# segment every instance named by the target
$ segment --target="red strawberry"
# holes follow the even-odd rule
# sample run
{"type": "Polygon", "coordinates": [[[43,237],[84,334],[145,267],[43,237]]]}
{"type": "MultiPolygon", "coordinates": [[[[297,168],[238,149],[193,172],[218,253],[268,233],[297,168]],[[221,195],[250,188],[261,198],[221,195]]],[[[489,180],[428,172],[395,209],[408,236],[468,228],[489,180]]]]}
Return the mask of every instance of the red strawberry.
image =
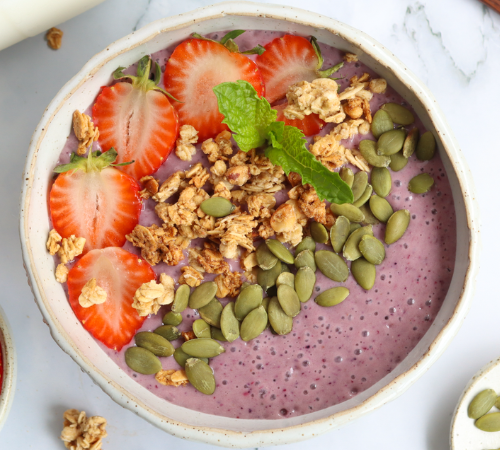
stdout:
{"type": "Polygon", "coordinates": [[[83,327],[106,346],[118,351],[131,340],[136,332],[142,325],[146,317],[140,317],[137,312],[132,306],[133,298],[136,291],[142,284],[155,279],[155,273],[148,263],[134,255],[120,248],[114,247],[110,247],[100,250],[94,250],[88,253],[77,262],[68,274],[68,291],[70,304],[76,316],[82,323],[83,327]],[[84,308],[79,304],[79,297],[84,286],[92,278],[96,279],[97,285],[106,291],[108,297],[104,303],[84,308]]]}
{"type": "Polygon", "coordinates": [[[219,111],[216,97],[212,90],[217,85],[223,82],[231,82],[239,80],[249,81],[256,90],[258,95],[262,96],[264,92],[262,78],[255,63],[244,55],[230,50],[220,43],[213,40],[197,39],[189,39],[177,46],[167,63],[164,78],[165,88],[182,103],[174,103],[174,107],[178,113],[180,124],[190,124],[199,132],[198,136],[201,141],[208,139],[227,129],[226,125],[222,124],[223,116],[219,111]]]}
{"type": "Polygon", "coordinates": [[[293,126],[299,128],[303,132],[305,136],[310,136],[318,134],[326,123],[322,120],[321,120],[317,114],[312,114],[305,116],[305,118],[301,120],[299,119],[287,119],[284,115],[284,110],[288,103],[277,105],[272,108],[278,111],[277,117],[277,121],[283,121],[286,125],[293,126]]]}
{"type": "Polygon", "coordinates": [[[111,164],[116,157],[116,151],[113,149],[101,155],[100,152],[89,153],[89,158],[82,158],[73,153],[70,164],[57,167],[55,171],[60,173],[53,185],[50,194],[50,211],[53,226],[62,237],[73,235],[87,239],[84,251],[112,246],[122,246],[126,241],[125,235],[131,232],[138,222],[142,206],[142,202],[139,195],[140,186],[132,177],[115,168],[111,164]]]}
{"type": "Polygon", "coordinates": [[[149,175],[156,171],[169,155],[175,143],[178,131],[178,122],[176,114],[167,97],[167,93],[157,86],[161,73],[157,63],[155,81],[149,79],[151,60],[147,55],[138,62],[137,76],[124,75],[120,66],[113,75],[115,79],[129,78],[133,83],[120,82],[110,87],[103,87],[93,107],[93,119],[100,132],[99,143],[104,152],[114,147],[118,153],[118,162],[130,161],[134,160],[135,164],[123,168],[124,171],[138,180],[144,176],[149,175]]]}
{"type": "Polygon", "coordinates": [[[302,81],[306,81],[310,82],[318,78],[327,77],[342,67],[342,63],[326,70],[320,70],[323,64],[323,59],[318,45],[315,38],[311,36],[311,41],[299,36],[289,35],[284,36],[273,40],[264,46],[265,52],[256,58],[256,63],[262,75],[265,84],[266,94],[266,98],[271,104],[285,96],[288,87],[293,84],[302,81]]]}

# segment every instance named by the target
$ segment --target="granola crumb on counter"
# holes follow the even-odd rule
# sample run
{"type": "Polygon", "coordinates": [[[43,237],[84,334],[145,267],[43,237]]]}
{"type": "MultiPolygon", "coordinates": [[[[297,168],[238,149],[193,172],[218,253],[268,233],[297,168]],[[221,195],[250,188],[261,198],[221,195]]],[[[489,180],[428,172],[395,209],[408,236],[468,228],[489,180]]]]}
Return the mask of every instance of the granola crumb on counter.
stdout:
{"type": "Polygon", "coordinates": [[[60,283],[64,283],[67,282],[69,270],[66,266],[65,264],[60,263],[57,267],[55,272],[55,276],[56,280],[60,283]]]}
{"type": "Polygon", "coordinates": [[[98,128],[94,125],[91,119],[87,114],[81,113],[76,109],[73,114],[73,128],[75,135],[79,142],[78,147],[76,153],[79,155],[84,155],[86,152],[88,147],[92,145],[92,143],[98,140],[99,136],[99,132],[98,128]]]}
{"type": "Polygon", "coordinates": [[[102,287],[98,286],[95,278],[92,278],[85,284],[79,297],[79,303],[82,307],[87,308],[92,306],[96,304],[101,304],[105,302],[107,298],[107,293],[102,287]]]}
{"type": "Polygon", "coordinates": [[[176,146],[175,153],[180,160],[187,161],[191,161],[196,152],[196,147],[192,144],[196,144],[198,141],[198,132],[193,126],[185,124],[180,127],[179,133],[179,137],[176,142],[176,146]]]}
{"type": "Polygon", "coordinates": [[[85,412],[74,409],[68,409],[63,413],[64,427],[59,438],[63,441],[66,448],[72,450],[101,450],[102,446],[102,439],[107,436],[106,428],[107,422],[103,417],[97,416],[87,417],[85,412]]]}
{"type": "Polygon", "coordinates": [[[57,254],[60,258],[62,263],[65,264],[73,260],[82,253],[87,239],[80,237],[76,237],[72,235],[68,238],[63,238],[61,242],[60,247],[57,252],[57,254]]]}
{"type": "Polygon", "coordinates": [[[346,63],[351,63],[356,62],[358,61],[358,57],[357,55],[352,53],[346,52],[343,56],[344,61],[348,62],[346,63]]]}
{"type": "Polygon", "coordinates": [[[55,229],[51,229],[49,233],[48,239],[46,245],[47,250],[49,251],[50,255],[54,255],[57,253],[61,246],[60,245],[62,238],[57,232],[55,229]]]}
{"type": "Polygon", "coordinates": [[[63,31],[55,27],[52,27],[47,31],[46,36],[47,42],[49,47],[55,50],[57,50],[61,47],[63,34],[64,34],[63,31]]]}
{"type": "Polygon", "coordinates": [[[172,303],[174,299],[174,280],[169,276],[163,273],[160,276],[160,283],[157,283],[154,279],[147,283],[143,283],[135,293],[133,300],[132,307],[136,309],[140,317],[143,317],[152,314],[157,314],[161,306],[172,303]]]}
{"type": "Polygon", "coordinates": [[[175,387],[187,385],[189,382],[186,373],[183,369],[177,370],[169,369],[171,370],[162,370],[158,372],[155,376],[155,378],[160,384],[168,386],[175,386],[175,387]]]}

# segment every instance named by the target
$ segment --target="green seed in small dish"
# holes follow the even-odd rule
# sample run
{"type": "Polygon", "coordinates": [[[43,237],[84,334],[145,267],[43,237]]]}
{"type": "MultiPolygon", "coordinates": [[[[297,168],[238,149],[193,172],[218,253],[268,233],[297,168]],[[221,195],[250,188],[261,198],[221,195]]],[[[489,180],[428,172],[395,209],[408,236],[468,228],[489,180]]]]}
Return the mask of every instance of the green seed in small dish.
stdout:
{"type": "Polygon", "coordinates": [[[496,432],[500,431],[500,412],[493,413],[487,414],[479,418],[475,422],[475,426],[483,431],[490,432],[496,432]]]}
{"type": "Polygon", "coordinates": [[[495,403],[497,399],[496,392],[492,389],[485,389],[477,394],[470,403],[468,407],[468,417],[473,419],[477,419],[488,413],[495,403]]]}

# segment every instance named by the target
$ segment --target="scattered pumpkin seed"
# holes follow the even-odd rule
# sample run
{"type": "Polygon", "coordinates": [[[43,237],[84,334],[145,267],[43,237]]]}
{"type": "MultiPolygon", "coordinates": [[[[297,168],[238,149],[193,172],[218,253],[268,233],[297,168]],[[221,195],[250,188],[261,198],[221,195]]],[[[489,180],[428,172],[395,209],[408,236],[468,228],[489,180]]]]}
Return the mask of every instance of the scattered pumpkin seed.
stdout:
{"type": "MultiPolygon", "coordinates": [[[[357,201],[353,203],[353,206],[360,208],[363,205],[368,201],[372,194],[373,189],[371,185],[369,184],[368,184],[364,192],[361,196],[357,201]]],[[[365,219],[366,218],[362,219],[365,220],[365,219]]]]}
{"type": "Polygon", "coordinates": [[[493,413],[487,414],[479,418],[475,422],[475,426],[483,431],[490,432],[495,432],[500,431],[500,412],[493,413]]]}
{"type": "Polygon", "coordinates": [[[220,343],[210,338],[200,338],[196,339],[192,339],[183,343],[181,347],[184,352],[194,357],[201,358],[211,358],[219,355],[225,352],[224,347],[220,345],[220,343]]]}
{"type": "Polygon", "coordinates": [[[295,255],[297,255],[304,250],[310,250],[315,253],[316,247],[316,243],[312,237],[308,236],[307,236],[298,244],[295,250],[295,255]]]}
{"type": "Polygon", "coordinates": [[[223,308],[222,305],[218,299],[214,298],[213,300],[203,307],[198,309],[201,318],[210,325],[215,327],[220,328],[220,321],[223,308]]]}
{"type": "Polygon", "coordinates": [[[258,266],[263,270],[269,270],[275,266],[278,260],[277,256],[273,254],[265,242],[262,242],[258,248],[257,247],[256,255],[258,266]]]}
{"type": "Polygon", "coordinates": [[[356,230],[360,228],[361,228],[362,225],[359,223],[351,223],[350,226],[349,235],[353,233],[356,230]]]}
{"type": "Polygon", "coordinates": [[[379,155],[390,156],[398,152],[402,149],[406,134],[405,130],[399,129],[384,132],[378,140],[377,145],[377,152],[379,155]]]}
{"type": "Polygon", "coordinates": [[[292,254],[279,240],[275,239],[267,239],[265,242],[272,254],[284,263],[293,264],[294,258],[292,254]]]}
{"type": "Polygon", "coordinates": [[[322,224],[318,222],[312,222],[310,226],[310,228],[311,236],[316,243],[320,243],[324,244],[328,242],[328,232],[325,226],[322,224]]]}
{"type": "Polygon", "coordinates": [[[269,270],[264,270],[259,267],[257,274],[257,281],[260,286],[267,292],[271,287],[275,285],[277,278],[281,272],[281,262],[278,260],[275,266],[269,270]]]}
{"type": "Polygon", "coordinates": [[[359,171],[354,174],[354,178],[352,187],[353,199],[354,204],[361,196],[364,193],[368,183],[368,174],[363,171],[359,171]]]}
{"type": "Polygon", "coordinates": [[[295,262],[294,264],[297,269],[301,267],[307,266],[311,268],[311,269],[315,271],[316,269],[316,264],[314,254],[311,250],[304,250],[298,254],[295,258],[295,262]]]}
{"type": "Polygon", "coordinates": [[[211,338],[218,341],[223,342],[227,342],[227,340],[220,329],[215,327],[211,327],[211,338]]]}
{"type": "Polygon", "coordinates": [[[413,154],[416,149],[419,139],[420,134],[419,129],[415,127],[411,130],[410,131],[407,136],[403,145],[402,154],[405,158],[410,158],[413,154]]]}
{"type": "Polygon", "coordinates": [[[211,395],[214,393],[216,386],[215,379],[212,368],[206,363],[200,359],[194,358],[188,358],[185,364],[186,375],[191,385],[200,392],[206,395],[211,395]]]}
{"type": "Polygon", "coordinates": [[[282,273],[286,272],[291,273],[290,270],[286,264],[282,262],[281,265],[281,273],[282,273]]]}
{"type": "Polygon", "coordinates": [[[391,130],[394,128],[394,124],[388,112],[383,110],[384,109],[379,109],[373,116],[371,127],[371,130],[374,137],[378,139],[383,133],[391,130]]]}
{"type": "Polygon", "coordinates": [[[282,285],[278,287],[277,296],[278,300],[284,312],[291,317],[295,317],[300,313],[301,307],[299,298],[297,294],[293,288],[287,285],[282,285]]]}
{"type": "MultiPolygon", "coordinates": [[[[194,321],[192,325],[192,329],[194,333],[197,338],[211,338],[211,328],[209,324],[202,319],[198,319],[194,321]]],[[[196,355],[191,355],[194,356],[196,355]]]]}
{"type": "Polygon", "coordinates": [[[363,236],[368,235],[374,236],[373,235],[372,225],[367,225],[356,230],[349,236],[344,246],[343,251],[343,255],[345,259],[349,261],[353,261],[363,256],[359,250],[359,244],[363,236]]]}
{"type": "Polygon", "coordinates": [[[396,103],[387,103],[383,105],[382,104],[381,109],[387,112],[394,123],[406,126],[412,124],[415,120],[412,112],[408,109],[396,103]]]}
{"type": "Polygon", "coordinates": [[[175,349],[169,341],[160,335],[152,332],[144,331],[145,332],[140,332],[135,335],[134,339],[137,346],[144,348],[150,351],[157,356],[166,357],[170,356],[174,353],[175,349]]]}
{"type": "Polygon", "coordinates": [[[279,302],[277,297],[272,297],[269,303],[268,309],[269,319],[270,324],[275,333],[279,335],[285,335],[291,332],[293,327],[293,319],[284,312],[279,302]]]}
{"type": "Polygon", "coordinates": [[[360,210],[355,206],[351,204],[346,203],[341,205],[333,203],[329,206],[334,215],[339,216],[343,215],[351,221],[349,222],[361,222],[364,220],[364,216],[360,210]]]}
{"type": "Polygon", "coordinates": [[[377,265],[381,264],[385,258],[385,248],[383,244],[378,239],[373,236],[369,235],[363,235],[359,244],[359,249],[361,253],[366,260],[372,264],[377,265]]]}
{"type": "Polygon", "coordinates": [[[392,180],[390,172],[387,168],[383,168],[373,167],[371,174],[371,184],[375,193],[379,196],[384,198],[388,196],[391,190],[392,184],[392,180]]]}
{"type": "Polygon", "coordinates": [[[248,313],[262,304],[263,294],[263,289],[259,284],[254,284],[241,291],[236,300],[234,310],[235,317],[239,320],[243,320],[248,313]]]}
{"type": "Polygon", "coordinates": [[[330,239],[333,249],[338,254],[342,249],[350,233],[350,221],[344,216],[338,216],[335,223],[330,230],[330,239]]]}
{"type": "Polygon", "coordinates": [[[203,201],[200,205],[201,210],[206,214],[217,218],[224,217],[230,214],[235,210],[235,206],[228,199],[221,197],[213,197],[203,201]]]}
{"type": "MultiPolygon", "coordinates": [[[[181,347],[177,347],[179,348],[176,348],[174,353],[173,356],[177,363],[183,368],[185,367],[185,364],[187,360],[188,359],[193,357],[189,355],[183,351],[181,347]]],[[[208,358],[199,358],[208,364],[208,358]]]]}
{"type": "Polygon", "coordinates": [[[495,402],[495,405],[494,406],[498,409],[500,409],[500,396],[498,397],[497,398],[495,402]]]}
{"type": "Polygon", "coordinates": [[[394,212],[392,207],[386,199],[375,195],[370,198],[369,206],[372,212],[375,217],[381,222],[386,223],[394,212]]]}
{"type": "Polygon", "coordinates": [[[251,340],[259,336],[265,329],[267,325],[268,321],[268,316],[266,311],[262,305],[257,308],[253,310],[246,316],[241,325],[241,339],[246,342],[251,340]]]}
{"type": "Polygon", "coordinates": [[[299,269],[296,274],[295,279],[294,287],[300,302],[307,302],[312,295],[315,286],[316,280],[316,276],[314,271],[310,267],[304,266],[299,269]]]}
{"type": "Polygon", "coordinates": [[[161,363],[157,356],[156,356],[150,351],[144,348],[140,347],[129,347],[125,352],[125,361],[128,367],[134,371],[138,373],[146,375],[150,375],[155,374],[162,369],[161,363]]]}
{"type": "Polygon", "coordinates": [[[180,338],[181,334],[181,333],[176,326],[170,325],[162,325],[154,330],[154,333],[159,335],[169,341],[174,341],[180,338]]]}
{"type": "Polygon", "coordinates": [[[371,165],[375,167],[388,167],[391,162],[391,157],[378,155],[377,152],[377,142],[370,140],[364,140],[359,143],[359,150],[367,162],[371,165]]]}
{"type": "Polygon", "coordinates": [[[193,309],[198,309],[206,305],[214,298],[217,291],[217,286],[215,282],[211,281],[207,282],[204,282],[194,289],[189,298],[189,307],[193,309]]]}
{"type": "Polygon", "coordinates": [[[375,282],[376,274],[376,270],[375,265],[369,263],[365,258],[359,258],[352,262],[351,267],[351,271],[356,281],[362,288],[366,290],[370,290],[373,286],[375,282]]]}
{"type": "Polygon", "coordinates": [[[176,313],[176,312],[171,311],[167,313],[164,316],[162,321],[164,325],[171,325],[175,326],[179,325],[182,321],[182,316],[180,313],[176,313]]]}
{"type": "Polygon", "coordinates": [[[365,216],[365,218],[363,222],[363,225],[375,225],[380,223],[380,222],[373,214],[369,206],[369,203],[365,203],[364,205],[360,206],[360,209],[365,216]]]}
{"type": "Polygon", "coordinates": [[[391,216],[387,222],[385,233],[385,241],[388,245],[392,244],[398,240],[403,236],[407,229],[410,222],[410,214],[408,210],[397,210],[392,216],[391,216]]]}
{"type": "Polygon", "coordinates": [[[494,390],[490,389],[485,389],[477,394],[470,403],[468,407],[468,417],[473,419],[477,419],[488,413],[495,403],[497,399],[497,396],[494,390]]]}
{"type": "Polygon", "coordinates": [[[331,288],[323,292],[316,297],[315,301],[319,306],[326,307],[334,306],[344,301],[348,297],[349,293],[349,289],[342,286],[331,288]]]}
{"type": "Polygon", "coordinates": [[[316,252],[315,257],[317,265],[322,274],[331,279],[338,282],[343,282],[347,279],[349,274],[349,270],[346,264],[342,258],[338,255],[330,251],[325,250],[321,250],[316,252]]]}
{"type": "Polygon", "coordinates": [[[432,159],[435,153],[436,147],[436,141],[434,135],[430,131],[426,131],[420,138],[417,145],[416,150],[416,155],[419,160],[424,161],[432,159]]]}
{"type": "Polygon", "coordinates": [[[282,272],[278,277],[276,281],[276,286],[278,287],[283,284],[287,285],[293,288],[294,288],[295,284],[295,275],[289,272],[282,272]]]}
{"type": "Polygon", "coordinates": [[[244,290],[244,289],[252,284],[252,283],[247,282],[243,282],[241,288],[240,287],[240,292],[244,290]]]}
{"type": "Polygon", "coordinates": [[[235,303],[229,302],[224,308],[222,312],[221,319],[221,330],[224,336],[228,342],[232,342],[237,339],[240,335],[240,325],[235,315],[235,303]]]}
{"type": "Polygon", "coordinates": [[[177,290],[175,294],[171,309],[175,313],[180,313],[186,309],[188,305],[190,294],[190,286],[182,284],[177,290]]]}
{"type": "Polygon", "coordinates": [[[397,172],[401,170],[407,165],[408,161],[409,160],[405,157],[404,157],[402,152],[397,153],[390,156],[390,163],[389,167],[390,167],[392,171],[397,172]]]}
{"type": "Polygon", "coordinates": [[[354,175],[351,169],[345,166],[340,169],[339,174],[342,180],[351,188],[352,188],[353,183],[354,179],[354,175]]]}
{"type": "Polygon", "coordinates": [[[421,173],[410,180],[408,186],[409,191],[415,194],[422,194],[428,192],[434,184],[434,179],[429,174],[425,173],[421,173]]]}

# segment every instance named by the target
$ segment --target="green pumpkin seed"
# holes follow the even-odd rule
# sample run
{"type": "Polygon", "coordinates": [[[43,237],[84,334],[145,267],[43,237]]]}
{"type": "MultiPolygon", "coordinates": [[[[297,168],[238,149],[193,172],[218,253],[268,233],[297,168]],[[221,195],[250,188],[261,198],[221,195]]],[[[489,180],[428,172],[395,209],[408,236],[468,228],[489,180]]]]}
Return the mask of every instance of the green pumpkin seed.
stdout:
{"type": "Polygon", "coordinates": [[[215,298],[205,306],[198,309],[198,311],[202,319],[210,325],[215,327],[220,328],[220,320],[223,308],[222,305],[218,299],[215,298]]]}
{"type": "Polygon", "coordinates": [[[385,258],[385,248],[383,244],[378,239],[373,236],[369,235],[363,235],[359,244],[359,249],[364,258],[371,264],[378,265],[382,263],[385,258]]]}
{"type": "Polygon", "coordinates": [[[351,267],[351,272],[356,281],[362,288],[366,290],[370,290],[373,286],[375,282],[376,274],[376,270],[375,265],[369,263],[365,258],[359,258],[352,262],[351,267]]]}
{"type": "Polygon", "coordinates": [[[329,206],[334,215],[339,216],[343,215],[351,221],[349,222],[361,222],[364,220],[364,216],[360,210],[355,206],[351,204],[343,204],[341,205],[333,203],[329,206]]]}
{"type": "Polygon", "coordinates": [[[500,412],[493,413],[487,414],[479,418],[475,422],[475,426],[483,431],[490,432],[495,432],[500,431],[500,412]]]}
{"type": "Polygon", "coordinates": [[[349,293],[349,289],[342,286],[338,287],[331,288],[318,295],[315,299],[315,301],[319,306],[326,307],[334,306],[342,302],[348,297],[349,293]]]}
{"type": "Polygon", "coordinates": [[[248,313],[262,304],[263,294],[263,288],[259,285],[252,285],[241,291],[236,300],[234,310],[235,317],[239,320],[243,320],[248,313]]]}
{"type": "Polygon", "coordinates": [[[284,263],[293,264],[294,258],[291,252],[279,241],[275,239],[267,239],[265,242],[270,251],[279,259],[284,263]]]}
{"type": "Polygon", "coordinates": [[[171,309],[175,313],[180,313],[186,309],[188,305],[190,294],[190,287],[187,285],[180,285],[175,294],[171,309]]]}
{"type": "Polygon", "coordinates": [[[405,157],[404,157],[402,152],[397,153],[390,156],[390,163],[389,167],[390,167],[392,171],[397,172],[401,170],[407,165],[408,161],[409,160],[405,157]]]}
{"type": "Polygon", "coordinates": [[[268,309],[269,319],[270,324],[275,333],[279,335],[285,335],[291,332],[293,327],[293,319],[284,312],[277,298],[278,297],[272,297],[269,303],[268,309]]]}
{"type": "Polygon", "coordinates": [[[214,393],[216,386],[214,374],[210,366],[202,360],[195,358],[189,358],[185,364],[186,375],[191,385],[200,392],[206,395],[211,395],[214,393]]]}
{"type": "Polygon", "coordinates": [[[391,190],[392,184],[392,180],[390,172],[387,168],[381,168],[373,167],[371,174],[371,184],[375,193],[381,197],[387,197],[391,190]]]}
{"type": "Polygon", "coordinates": [[[160,360],[150,351],[144,348],[138,347],[129,347],[125,352],[125,361],[128,367],[134,371],[138,373],[146,375],[150,375],[155,374],[161,370],[162,368],[160,360]]]}
{"type": "Polygon", "coordinates": [[[500,409],[500,396],[498,397],[497,398],[495,402],[495,405],[494,406],[498,409],[500,409]]]}
{"type": "Polygon", "coordinates": [[[373,236],[373,231],[371,225],[367,225],[356,230],[349,236],[344,246],[343,251],[343,255],[345,259],[349,261],[353,261],[361,257],[362,255],[359,249],[359,244],[363,236],[368,235],[373,236]]]}
{"type": "Polygon", "coordinates": [[[363,171],[359,171],[354,175],[354,179],[352,187],[353,197],[353,203],[355,203],[361,196],[364,193],[368,183],[368,174],[363,171]]]}
{"type": "Polygon", "coordinates": [[[349,235],[350,235],[356,230],[360,228],[361,228],[362,225],[358,223],[352,223],[350,224],[349,235]]]}
{"type": "Polygon", "coordinates": [[[184,352],[194,357],[201,358],[211,358],[219,355],[225,352],[225,349],[216,341],[210,338],[199,338],[197,339],[192,339],[183,343],[181,347],[184,352]]]}
{"type": "Polygon", "coordinates": [[[468,417],[473,419],[477,419],[488,413],[495,403],[497,399],[497,396],[494,390],[490,389],[485,389],[477,394],[470,403],[468,407],[468,417]]]}
{"type": "Polygon", "coordinates": [[[276,281],[276,286],[278,287],[283,284],[287,285],[293,288],[294,288],[295,284],[295,275],[289,272],[282,272],[278,277],[276,281]]]}
{"type": "Polygon", "coordinates": [[[281,273],[291,273],[290,270],[287,265],[282,262],[281,265],[281,273]]]}
{"type": "Polygon", "coordinates": [[[328,242],[328,232],[325,226],[322,224],[318,222],[312,222],[310,226],[310,229],[311,235],[313,239],[316,243],[320,243],[324,244],[328,242]]]}
{"type": "Polygon", "coordinates": [[[418,194],[422,194],[428,192],[434,184],[434,180],[429,174],[425,173],[421,173],[410,180],[408,186],[408,190],[413,193],[418,194]]]}
{"type": "Polygon", "coordinates": [[[403,145],[402,154],[405,158],[410,158],[413,154],[416,149],[419,139],[420,133],[418,129],[419,128],[413,128],[408,134],[403,145]]]}
{"type": "Polygon", "coordinates": [[[209,282],[205,282],[199,285],[191,294],[189,298],[189,307],[193,309],[198,309],[206,305],[211,302],[215,295],[217,291],[217,286],[215,282],[211,281],[209,282]]]}
{"type": "Polygon", "coordinates": [[[233,302],[229,302],[224,308],[222,312],[221,319],[221,330],[224,336],[228,342],[232,342],[237,339],[240,335],[240,326],[239,322],[236,317],[234,311],[235,305],[233,302]]]}
{"type": "Polygon", "coordinates": [[[299,314],[301,309],[299,297],[293,288],[287,285],[282,285],[278,287],[277,296],[278,300],[283,310],[288,316],[293,317],[299,314]]]}
{"type": "Polygon", "coordinates": [[[166,325],[171,325],[175,326],[179,325],[182,321],[182,315],[179,313],[175,313],[177,312],[170,311],[164,315],[162,322],[166,325]]]}
{"type": "MultiPolygon", "coordinates": [[[[369,184],[368,184],[365,190],[365,191],[357,201],[353,203],[353,206],[360,208],[363,205],[368,201],[372,194],[373,189],[371,185],[369,184]]],[[[366,218],[362,219],[365,220],[366,218]]]]}
{"type": "Polygon", "coordinates": [[[211,328],[209,324],[202,319],[198,319],[193,322],[192,327],[194,333],[197,338],[211,338],[211,328]]]}
{"type": "Polygon", "coordinates": [[[181,333],[178,329],[178,328],[172,325],[164,325],[159,327],[154,330],[154,333],[159,335],[169,341],[174,341],[180,338],[181,334],[181,333]]]}
{"type": "Polygon", "coordinates": [[[169,341],[160,335],[152,332],[140,332],[135,335],[134,339],[137,346],[144,348],[148,350],[157,356],[166,357],[170,356],[174,353],[175,349],[169,341]]]}
{"type": "Polygon", "coordinates": [[[430,160],[434,156],[436,148],[436,141],[434,136],[429,130],[421,136],[416,148],[416,155],[419,160],[424,161],[430,160]]]}
{"type": "Polygon", "coordinates": [[[297,246],[295,250],[295,255],[297,255],[304,250],[310,250],[315,253],[316,247],[316,243],[312,237],[308,236],[303,239],[297,246]]]}
{"type": "Polygon", "coordinates": [[[316,251],[315,257],[317,265],[322,274],[331,279],[338,282],[343,282],[347,279],[349,274],[349,270],[346,264],[342,258],[335,253],[326,250],[316,251]]]}
{"type": "MultiPolygon", "coordinates": [[[[183,351],[181,347],[177,347],[179,348],[176,348],[174,353],[173,356],[177,363],[183,368],[185,367],[185,364],[187,360],[188,359],[193,357],[189,355],[183,351]]],[[[199,358],[202,360],[207,363],[209,362],[208,358],[199,358]]]]}
{"type": "Polygon", "coordinates": [[[375,217],[381,222],[386,223],[394,212],[392,207],[386,199],[375,195],[370,198],[369,207],[375,217]]]}
{"type": "Polygon", "coordinates": [[[341,178],[348,186],[352,188],[353,183],[354,179],[354,175],[351,169],[347,167],[342,167],[339,172],[339,174],[341,178]]]}
{"type": "Polygon", "coordinates": [[[277,256],[274,255],[264,241],[262,242],[258,248],[256,252],[256,256],[259,267],[263,270],[269,270],[273,268],[276,264],[278,260],[277,256]]]}
{"type": "Polygon", "coordinates": [[[315,286],[316,280],[316,276],[314,271],[310,267],[305,266],[300,268],[297,272],[295,278],[295,282],[294,287],[300,302],[307,302],[310,298],[313,292],[315,286]]]}
{"type": "Polygon", "coordinates": [[[398,152],[402,149],[406,134],[405,130],[397,129],[386,132],[379,137],[377,144],[377,153],[380,155],[389,156],[394,154],[398,152]]]}
{"type": "Polygon", "coordinates": [[[227,342],[227,340],[220,329],[215,327],[212,327],[211,330],[211,338],[218,341],[223,342],[227,342]]]}
{"type": "Polygon", "coordinates": [[[225,198],[221,197],[213,197],[203,201],[200,205],[201,210],[206,214],[217,218],[224,217],[230,214],[235,210],[235,206],[230,201],[225,198]]]}
{"type": "Polygon", "coordinates": [[[377,154],[377,142],[370,140],[364,140],[359,143],[359,150],[367,162],[371,165],[375,167],[388,167],[391,162],[391,158],[387,156],[382,156],[377,154]]]}
{"type": "Polygon", "coordinates": [[[371,129],[373,136],[378,139],[382,134],[393,129],[394,128],[394,124],[388,112],[383,110],[384,109],[379,109],[374,115],[372,120],[371,129]]]}
{"type": "Polygon", "coordinates": [[[350,233],[350,221],[344,216],[338,216],[335,223],[330,230],[330,238],[332,246],[335,252],[338,253],[341,251],[350,233]]]}
{"type": "Polygon", "coordinates": [[[246,342],[251,340],[259,336],[265,329],[267,325],[268,321],[268,316],[266,311],[263,306],[259,306],[259,307],[253,310],[246,316],[241,325],[241,339],[246,342]]]}
{"type": "Polygon", "coordinates": [[[398,104],[394,103],[387,103],[383,105],[382,104],[381,109],[387,112],[391,118],[393,122],[405,126],[409,125],[415,121],[414,117],[411,111],[404,107],[398,104]]]}
{"type": "Polygon", "coordinates": [[[298,254],[295,258],[295,262],[294,264],[297,269],[301,267],[307,266],[309,267],[314,271],[316,271],[316,264],[314,254],[311,250],[304,250],[298,254]]]}
{"type": "Polygon", "coordinates": [[[265,297],[263,300],[261,307],[262,305],[266,311],[267,313],[268,309],[268,308],[271,297],[265,297]]]}
{"type": "Polygon", "coordinates": [[[385,241],[388,245],[392,244],[398,240],[403,236],[407,229],[409,225],[410,219],[410,214],[408,210],[398,210],[391,216],[387,222],[385,233],[385,241]]]}
{"type": "Polygon", "coordinates": [[[368,203],[363,204],[365,205],[360,206],[360,209],[365,216],[365,218],[363,222],[364,225],[375,225],[380,223],[380,222],[373,214],[370,208],[368,203]]]}
{"type": "Polygon", "coordinates": [[[253,284],[248,282],[243,282],[241,288],[240,287],[240,292],[244,290],[247,287],[253,284]]]}

